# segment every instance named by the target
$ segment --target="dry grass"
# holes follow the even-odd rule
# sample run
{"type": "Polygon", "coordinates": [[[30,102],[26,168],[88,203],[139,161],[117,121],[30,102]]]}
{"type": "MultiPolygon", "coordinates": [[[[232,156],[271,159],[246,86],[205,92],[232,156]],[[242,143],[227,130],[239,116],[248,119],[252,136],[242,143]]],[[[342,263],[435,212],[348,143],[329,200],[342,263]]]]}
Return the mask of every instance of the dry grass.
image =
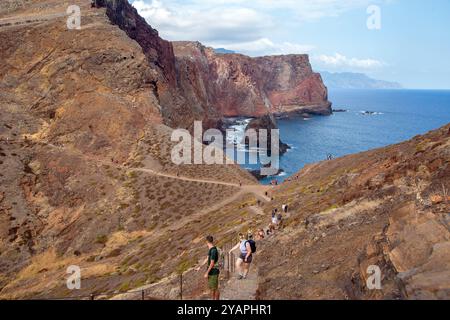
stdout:
{"type": "Polygon", "coordinates": [[[132,166],[139,167],[147,167],[155,170],[159,170],[174,175],[179,174],[186,177],[193,178],[211,180],[217,180],[227,182],[237,183],[240,181],[245,184],[254,184],[258,182],[247,172],[236,165],[181,165],[179,166],[172,163],[171,156],[171,150],[177,144],[170,141],[171,137],[171,130],[164,127],[149,128],[133,155],[132,166]]]}

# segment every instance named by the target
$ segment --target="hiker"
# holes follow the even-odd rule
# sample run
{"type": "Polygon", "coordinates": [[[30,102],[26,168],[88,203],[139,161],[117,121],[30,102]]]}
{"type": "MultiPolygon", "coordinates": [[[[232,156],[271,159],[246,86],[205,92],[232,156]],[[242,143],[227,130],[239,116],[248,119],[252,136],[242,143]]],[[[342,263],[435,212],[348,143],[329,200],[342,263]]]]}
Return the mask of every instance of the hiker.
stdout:
{"type": "Polygon", "coordinates": [[[282,227],[282,220],[283,218],[281,213],[282,212],[278,213],[276,217],[277,221],[278,229],[281,229],[282,227]]]}
{"type": "Polygon", "coordinates": [[[269,230],[270,234],[273,234],[275,232],[276,228],[276,224],[271,223],[269,226],[269,230]]]}
{"type": "Polygon", "coordinates": [[[283,204],[282,207],[282,211],[285,213],[289,212],[288,211],[288,205],[287,204],[283,204]]]}
{"type": "Polygon", "coordinates": [[[253,235],[252,233],[248,233],[247,238],[246,236],[247,240],[245,243],[241,243],[240,247],[241,253],[240,258],[243,262],[242,268],[243,272],[238,279],[246,279],[248,275],[250,267],[250,265],[253,259],[253,255],[256,251],[256,244],[254,240],[253,239],[253,235]]]}
{"type": "MultiPolygon", "coordinates": [[[[237,249],[240,248],[241,244],[243,243],[245,244],[247,240],[243,233],[239,233],[238,238],[239,236],[239,241],[231,250],[230,248],[229,254],[230,254],[237,249]]],[[[242,279],[243,270],[242,263],[243,265],[243,261],[240,257],[241,255],[241,251],[238,258],[236,261],[236,270],[237,270],[239,275],[238,279],[242,279]]]]}
{"type": "Polygon", "coordinates": [[[260,229],[257,234],[257,236],[256,240],[263,240],[265,237],[265,233],[263,229],[260,229]]]}
{"type": "Polygon", "coordinates": [[[236,268],[238,271],[238,281],[246,278],[248,274],[251,261],[252,261],[252,255],[256,250],[256,246],[255,242],[251,239],[249,237],[253,238],[254,237],[250,234],[245,237],[243,233],[239,233],[239,243],[230,250],[230,254],[239,247],[240,253],[239,257],[236,262],[236,268]],[[253,249],[251,248],[253,244],[253,249]]]}
{"type": "Polygon", "coordinates": [[[241,246],[241,258],[243,261],[243,269],[244,271],[241,279],[246,279],[248,275],[250,268],[251,263],[253,259],[253,254],[256,253],[256,244],[254,240],[253,239],[253,235],[254,234],[250,233],[247,236],[247,240],[244,246],[241,246]]]}
{"type": "Polygon", "coordinates": [[[276,210],[274,210],[272,211],[271,222],[272,224],[277,225],[278,221],[276,215],[276,210]]]}
{"type": "Polygon", "coordinates": [[[219,283],[219,276],[220,272],[219,267],[219,251],[214,244],[214,240],[212,236],[206,236],[206,243],[209,250],[207,257],[202,265],[207,264],[207,270],[204,276],[204,278],[208,279],[208,288],[210,289],[212,296],[212,300],[219,300],[220,296],[220,292],[218,287],[219,283]]]}

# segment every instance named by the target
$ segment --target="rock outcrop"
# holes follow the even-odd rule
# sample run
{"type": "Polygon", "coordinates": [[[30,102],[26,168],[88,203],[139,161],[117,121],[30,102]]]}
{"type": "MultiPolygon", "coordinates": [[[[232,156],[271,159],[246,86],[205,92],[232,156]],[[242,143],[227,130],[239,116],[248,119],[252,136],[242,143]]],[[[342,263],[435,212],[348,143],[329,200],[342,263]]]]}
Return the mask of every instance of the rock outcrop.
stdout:
{"type": "Polygon", "coordinates": [[[151,83],[161,106],[161,112],[164,123],[172,127],[185,127],[191,129],[194,120],[203,120],[205,128],[214,127],[218,128],[224,117],[240,116],[261,117],[269,114],[280,115],[299,113],[327,115],[331,113],[331,105],[328,101],[326,89],[319,74],[313,72],[307,55],[272,56],[253,58],[237,54],[221,54],[196,42],[175,42],[171,43],[160,38],[157,31],[150,27],[146,22],[126,0],[97,0],[97,7],[105,7],[109,19],[140,45],[149,62],[153,65],[153,69],[158,71],[151,83]]]}
{"type": "MultiPolygon", "coordinates": [[[[271,151],[271,143],[272,139],[271,130],[274,129],[278,129],[277,123],[275,118],[271,113],[262,117],[253,119],[250,121],[245,130],[255,129],[253,130],[266,129],[268,133],[267,140],[267,148],[271,151]]],[[[279,145],[279,149],[278,151],[280,155],[282,155],[287,152],[290,148],[287,144],[282,142],[280,138],[279,145]]],[[[248,141],[245,142],[248,144],[248,141]]],[[[258,143],[259,145],[259,140],[258,143]]]]}
{"type": "Polygon", "coordinates": [[[224,54],[216,53],[214,49],[205,47],[197,42],[173,42],[177,65],[178,83],[184,96],[195,105],[204,109],[206,114],[222,117],[247,116],[252,117],[261,117],[268,114],[281,115],[295,113],[305,113],[327,115],[331,113],[331,105],[328,101],[326,89],[319,74],[313,72],[307,55],[272,56],[253,58],[238,54],[224,54]]]}

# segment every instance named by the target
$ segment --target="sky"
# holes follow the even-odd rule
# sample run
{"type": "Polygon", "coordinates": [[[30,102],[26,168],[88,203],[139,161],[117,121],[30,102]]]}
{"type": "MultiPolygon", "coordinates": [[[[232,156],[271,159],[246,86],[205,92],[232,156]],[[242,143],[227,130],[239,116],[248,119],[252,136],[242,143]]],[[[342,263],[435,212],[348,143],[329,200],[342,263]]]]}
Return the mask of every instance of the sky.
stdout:
{"type": "Polygon", "coordinates": [[[150,25],[159,31],[162,38],[173,41],[178,40],[200,41],[205,45],[217,48],[224,48],[252,56],[308,53],[314,70],[336,72],[360,72],[377,79],[399,82],[406,88],[419,89],[450,89],[450,0],[236,0],[129,0],[150,25]]]}

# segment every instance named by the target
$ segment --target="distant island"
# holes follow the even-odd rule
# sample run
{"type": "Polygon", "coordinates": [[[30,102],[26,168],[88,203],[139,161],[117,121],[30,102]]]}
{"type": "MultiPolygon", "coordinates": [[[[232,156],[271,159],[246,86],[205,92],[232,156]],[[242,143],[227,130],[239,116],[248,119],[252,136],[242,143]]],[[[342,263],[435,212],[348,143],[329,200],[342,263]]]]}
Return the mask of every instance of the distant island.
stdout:
{"type": "Polygon", "coordinates": [[[348,72],[338,73],[334,73],[322,71],[320,73],[326,86],[330,89],[401,89],[402,85],[398,83],[374,79],[362,73],[354,73],[348,72]]]}
{"type": "Polygon", "coordinates": [[[214,48],[215,53],[220,54],[234,54],[237,52],[223,48],[214,48]]]}

